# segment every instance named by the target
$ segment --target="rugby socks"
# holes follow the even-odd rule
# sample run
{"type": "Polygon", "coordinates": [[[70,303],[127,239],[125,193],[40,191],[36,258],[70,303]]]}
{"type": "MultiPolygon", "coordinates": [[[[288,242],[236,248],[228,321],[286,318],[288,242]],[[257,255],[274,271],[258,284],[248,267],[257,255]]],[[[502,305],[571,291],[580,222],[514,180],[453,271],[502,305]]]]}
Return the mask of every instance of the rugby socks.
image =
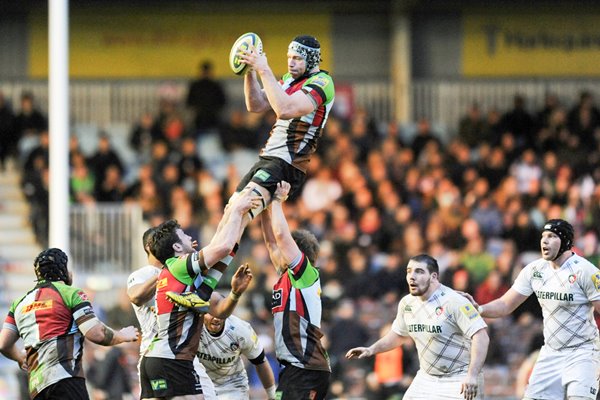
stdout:
{"type": "Polygon", "coordinates": [[[212,293],[217,286],[222,276],[224,271],[232,261],[239,247],[240,246],[236,243],[232,251],[227,256],[220,260],[208,270],[206,276],[199,276],[195,282],[197,289],[196,292],[201,299],[207,301],[210,299],[212,293]],[[196,283],[202,278],[200,285],[196,283]]]}

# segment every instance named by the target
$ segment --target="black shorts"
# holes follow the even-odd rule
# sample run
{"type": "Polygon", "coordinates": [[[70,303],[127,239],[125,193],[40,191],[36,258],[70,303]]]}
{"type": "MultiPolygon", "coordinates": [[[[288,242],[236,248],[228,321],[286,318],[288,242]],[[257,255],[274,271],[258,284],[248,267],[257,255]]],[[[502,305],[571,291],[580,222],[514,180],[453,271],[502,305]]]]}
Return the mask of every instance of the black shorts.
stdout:
{"type": "Polygon", "coordinates": [[[66,400],[89,400],[89,398],[84,378],[75,377],[73,378],[69,378],[63,379],[43,389],[38,395],[33,398],[36,400],[59,400],[57,399],[66,400]]]}
{"type": "Polygon", "coordinates": [[[200,378],[196,372],[192,361],[170,359],[151,357],[143,357],[141,362],[140,369],[141,398],[169,397],[198,394],[203,394],[200,378]]]}
{"type": "Polygon", "coordinates": [[[306,178],[306,174],[280,158],[267,156],[260,156],[259,161],[255,163],[247,174],[241,180],[236,189],[237,193],[241,191],[247,186],[249,182],[253,182],[266,189],[273,195],[277,187],[277,183],[284,181],[288,182],[291,186],[289,197],[294,197],[302,186],[306,178]]]}
{"type": "Polygon", "coordinates": [[[279,382],[277,388],[277,392],[281,392],[281,396],[278,400],[320,400],[324,399],[328,391],[331,372],[326,371],[302,369],[291,365],[283,367],[279,375],[279,382]]]}

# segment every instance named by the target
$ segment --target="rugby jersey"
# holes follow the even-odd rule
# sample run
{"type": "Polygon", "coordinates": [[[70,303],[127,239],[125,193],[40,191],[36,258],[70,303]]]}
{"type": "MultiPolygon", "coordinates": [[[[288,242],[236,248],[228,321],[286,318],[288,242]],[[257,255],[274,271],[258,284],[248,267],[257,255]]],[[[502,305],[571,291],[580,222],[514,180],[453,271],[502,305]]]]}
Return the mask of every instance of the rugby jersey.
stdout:
{"type": "Polygon", "coordinates": [[[321,328],[322,305],[321,300],[321,289],[319,271],[309,261],[304,253],[296,265],[291,265],[280,277],[274,286],[272,297],[272,312],[274,317],[276,356],[281,363],[288,363],[297,367],[306,369],[330,371],[329,357],[320,340],[323,335],[321,328]]]}
{"type": "Polygon", "coordinates": [[[86,294],[79,288],[69,286],[61,282],[41,282],[35,288],[19,299],[13,302],[4,323],[3,328],[14,330],[22,338],[27,355],[29,391],[31,398],[35,397],[45,388],[61,380],[74,377],[84,378],[82,366],[82,356],[84,336],[77,327],[96,317],[86,294]]]}
{"type": "MultiPolygon", "coordinates": [[[[144,354],[154,336],[157,332],[157,327],[155,309],[156,300],[154,296],[150,300],[141,306],[132,303],[133,309],[140,324],[141,332],[140,354],[144,354]]],[[[146,282],[149,279],[155,279],[160,274],[161,269],[151,265],[147,265],[135,271],[129,275],[127,283],[127,288],[146,282]]]]}
{"type": "Polygon", "coordinates": [[[465,298],[446,286],[442,285],[424,302],[419,296],[408,295],[404,296],[399,303],[396,317],[392,325],[392,330],[400,336],[409,336],[415,341],[421,370],[430,375],[438,376],[442,375],[447,376],[465,374],[468,370],[470,359],[471,337],[478,331],[488,326],[471,303],[465,298]]]}
{"type": "Polygon", "coordinates": [[[545,344],[555,350],[578,348],[584,345],[589,345],[596,349],[600,349],[598,328],[593,317],[594,307],[590,302],[600,300],[600,271],[584,258],[578,255],[574,254],[555,270],[550,262],[540,258],[530,263],[522,269],[514,283],[512,288],[522,295],[528,296],[535,293],[543,312],[543,329],[545,344]]]}
{"type": "Polygon", "coordinates": [[[316,151],[318,139],[321,135],[334,102],[335,90],[331,76],[326,71],[320,71],[310,75],[294,79],[290,73],[286,73],[279,82],[284,91],[289,95],[299,91],[306,93],[315,105],[315,110],[310,113],[297,118],[289,119],[277,119],[271,130],[269,138],[265,146],[261,151],[260,155],[278,157],[306,173],[310,156],[316,151]]]}
{"type": "Polygon", "coordinates": [[[204,260],[202,249],[200,251],[168,259],[158,277],[156,292],[156,312],[157,332],[148,349],[145,356],[150,357],[185,360],[192,361],[196,354],[200,339],[201,325],[203,320],[203,316],[193,311],[169,301],[165,293],[171,291],[180,293],[188,291],[195,291],[194,280],[206,266],[204,260]]]}

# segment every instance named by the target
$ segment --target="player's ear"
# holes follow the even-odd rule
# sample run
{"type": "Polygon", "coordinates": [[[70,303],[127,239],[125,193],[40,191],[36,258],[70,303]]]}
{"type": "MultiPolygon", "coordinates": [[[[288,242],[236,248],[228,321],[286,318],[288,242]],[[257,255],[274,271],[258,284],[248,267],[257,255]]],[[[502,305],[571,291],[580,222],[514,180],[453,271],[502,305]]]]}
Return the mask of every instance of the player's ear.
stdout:
{"type": "Polygon", "coordinates": [[[183,250],[181,243],[177,242],[173,244],[172,247],[175,252],[181,252],[179,251],[183,250]]]}
{"type": "Polygon", "coordinates": [[[439,280],[439,277],[437,272],[432,272],[431,274],[432,278],[437,279],[435,280],[439,280]]]}

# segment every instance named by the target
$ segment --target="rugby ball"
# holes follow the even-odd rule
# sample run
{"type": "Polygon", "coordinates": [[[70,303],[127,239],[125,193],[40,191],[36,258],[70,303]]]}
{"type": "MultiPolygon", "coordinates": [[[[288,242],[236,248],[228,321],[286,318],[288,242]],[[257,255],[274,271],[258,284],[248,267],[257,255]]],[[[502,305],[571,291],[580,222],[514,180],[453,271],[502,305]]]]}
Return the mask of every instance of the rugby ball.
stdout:
{"type": "Polygon", "coordinates": [[[257,50],[259,54],[262,54],[262,42],[260,38],[256,33],[249,32],[240,36],[234,43],[231,49],[229,59],[229,63],[232,70],[236,75],[242,75],[247,71],[248,65],[240,62],[239,53],[244,51],[248,49],[251,45],[257,50]]]}

